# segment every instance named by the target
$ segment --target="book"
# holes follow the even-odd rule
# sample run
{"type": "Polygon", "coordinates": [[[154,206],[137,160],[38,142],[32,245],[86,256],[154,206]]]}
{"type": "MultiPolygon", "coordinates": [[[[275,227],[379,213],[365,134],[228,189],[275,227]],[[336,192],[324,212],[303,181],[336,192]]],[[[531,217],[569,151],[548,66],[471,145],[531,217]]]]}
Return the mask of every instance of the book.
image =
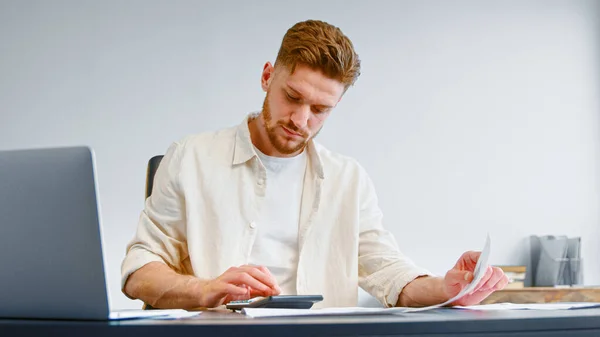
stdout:
{"type": "Polygon", "coordinates": [[[518,265],[508,265],[506,266],[496,266],[502,269],[509,279],[509,284],[504,289],[517,289],[524,288],[524,283],[526,276],[526,266],[518,265]]]}

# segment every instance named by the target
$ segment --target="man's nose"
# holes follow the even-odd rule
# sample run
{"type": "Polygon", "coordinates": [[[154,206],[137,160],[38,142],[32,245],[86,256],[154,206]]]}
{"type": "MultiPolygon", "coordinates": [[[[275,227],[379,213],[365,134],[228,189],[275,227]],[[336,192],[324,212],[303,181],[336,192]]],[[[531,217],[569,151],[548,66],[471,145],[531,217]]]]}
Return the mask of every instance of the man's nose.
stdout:
{"type": "Polygon", "coordinates": [[[308,121],[310,117],[310,107],[307,105],[303,105],[299,107],[291,114],[291,119],[294,124],[298,129],[302,129],[306,128],[308,121]]]}

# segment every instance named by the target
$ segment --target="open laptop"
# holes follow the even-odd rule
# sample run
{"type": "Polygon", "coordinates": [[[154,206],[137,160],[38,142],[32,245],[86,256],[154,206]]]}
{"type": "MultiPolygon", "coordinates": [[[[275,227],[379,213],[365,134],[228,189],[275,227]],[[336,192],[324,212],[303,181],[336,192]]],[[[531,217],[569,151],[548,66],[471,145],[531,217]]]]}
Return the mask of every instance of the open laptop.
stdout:
{"type": "Polygon", "coordinates": [[[183,310],[127,310],[119,312],[110,312],[106,285],[101,238],[101,226],[96,185],[94,152],[88,147],[61,148],[0,151],[0,318],[88,319],[93,320],[123,319],[185,315],[183,310]]]}

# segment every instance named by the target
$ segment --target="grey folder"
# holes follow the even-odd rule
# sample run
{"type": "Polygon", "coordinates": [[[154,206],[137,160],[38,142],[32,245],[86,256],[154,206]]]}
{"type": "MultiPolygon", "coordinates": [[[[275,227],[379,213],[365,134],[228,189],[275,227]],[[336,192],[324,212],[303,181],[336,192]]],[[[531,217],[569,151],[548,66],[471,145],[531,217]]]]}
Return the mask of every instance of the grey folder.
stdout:
{"type": "Polygon", "coordinates": [[[582,275],[580,245],[580,238],[568,238],[565,236],[549,236],[531,236],[530,240],[531,248],[531,267],[532,271],[530,275],[533,279],[532,286],[538,286],[573,285],[583,283],[582,275]]]}

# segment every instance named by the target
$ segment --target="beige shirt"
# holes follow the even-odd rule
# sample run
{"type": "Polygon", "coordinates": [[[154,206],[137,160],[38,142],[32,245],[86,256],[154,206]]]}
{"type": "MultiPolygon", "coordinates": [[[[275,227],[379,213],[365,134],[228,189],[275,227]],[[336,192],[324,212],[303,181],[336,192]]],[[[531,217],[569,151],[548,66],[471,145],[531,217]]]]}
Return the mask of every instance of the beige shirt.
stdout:
{"type": "MultiPolygon", "coordinates": [[[[230,267],[248,264],[257,231],[257,222],[263,204],[267,182],[266,170],[260,162],[251,142],[247,116],[241,125],[223,130],[186,137],[170,146],[161,163],[155,177],[152,195],[147,200],[139,221],[136,234],[127,247],[127,253],[122,265],[122,287],[133,272],[152,261],[164,262],[178,272],[206,279],[216,278],[230,267]]],[[[298,237],[297,294],[321,294],[325,299],[313,307],[357,306],[359,285],[386,306],[394,306],[404,286],[420,275],[430,275],[428,271],[417,267],[399,251],[395,239],[382,225],[382,216],[372,182],[365,171],[355,160],[332,152],[312,140],[307,146],[308,162],[302,196],[298,237]]]]}

